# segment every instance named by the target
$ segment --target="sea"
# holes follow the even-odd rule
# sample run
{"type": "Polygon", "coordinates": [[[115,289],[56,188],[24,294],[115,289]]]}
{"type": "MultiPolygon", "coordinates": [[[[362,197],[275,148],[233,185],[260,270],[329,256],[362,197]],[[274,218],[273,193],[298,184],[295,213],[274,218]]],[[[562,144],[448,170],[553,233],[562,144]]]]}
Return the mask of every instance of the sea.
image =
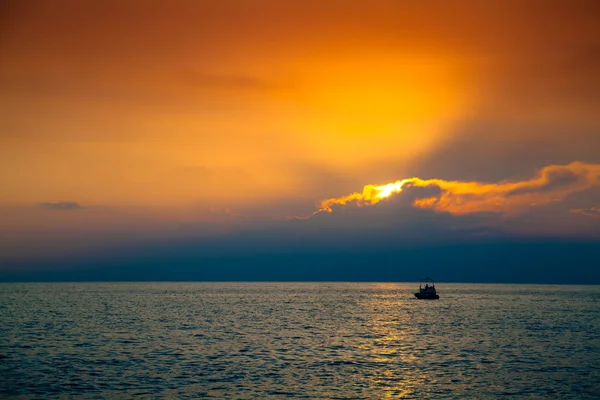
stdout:
{"type": "Polygon", "coordinates": [[[132,398],[297,399],[513,399],[600,399],[600,286],[447,284],[437,283],[440,300],[417,300],[413,295],[419,283],[20,283],[0,284],[0,399],[128,399],[132,398]]]}

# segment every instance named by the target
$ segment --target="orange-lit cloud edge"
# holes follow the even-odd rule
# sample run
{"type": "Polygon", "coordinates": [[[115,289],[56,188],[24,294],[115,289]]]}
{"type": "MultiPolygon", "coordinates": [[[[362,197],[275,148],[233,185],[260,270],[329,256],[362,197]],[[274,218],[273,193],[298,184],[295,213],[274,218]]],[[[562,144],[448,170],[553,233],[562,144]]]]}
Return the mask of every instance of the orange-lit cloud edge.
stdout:
{"type": "MultiPolygon", "coordinates": [[[[580,162],[574,162],[567,165],[552,165],[541,168],[532,179],[518,181],[504,181],[496,183],[487,183],[463,181],[452,181],[440,179],[423,179],[416,177],[407,178],[386,184],[378,185],[371,184],[364,186],[363,191],[324,200],[318,204],[318,209],[314,214],[335,212],[336,207],[352,206],[361,207],[372,206],[386,199],[393,197],[409,187],[432,188],[437,189],[435,194],[418,198],[412,202],[413,207],[431,209],[437,212],[445,212],[455,215],[461,215],[480,212],[492,212],[506,214],[517,214],[533,206],[564,201],[567,196],[600,185],[600,164],[588,164],[580,162]]],[[[598,207],[594,206],[588,209],[571,209],[570,212],[588,216],[596,216],[598,207]]]]}

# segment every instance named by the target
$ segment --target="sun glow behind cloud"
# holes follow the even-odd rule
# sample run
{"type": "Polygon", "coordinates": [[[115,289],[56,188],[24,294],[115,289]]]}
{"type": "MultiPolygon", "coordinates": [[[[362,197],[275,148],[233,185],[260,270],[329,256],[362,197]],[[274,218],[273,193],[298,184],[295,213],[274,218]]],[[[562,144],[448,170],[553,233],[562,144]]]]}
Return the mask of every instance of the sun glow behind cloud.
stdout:
{"type": "Polygon", "coordinates": [[[371,184],[364,186],[362,193],[355,192],[355,193],[345,196],[324,200],[320,202],[320,207],[319,211],[323,211],[332,212],[332,206],[337,205],[345,205],[353,201],[358,206],[369,205],[373,205],[384,199],[402,191],[402,186],[407,183],[419,178],[410,178],[383,185],[371,185],[371,184]]]}
{"type": "Polygon", "coordinates": [[[422,179],[414,177],[382,185],[366,185],[362,192],[320,201],[318,212],[333,212],[334,206],[345,206],[351,204],[361,207],[374,205],[385,199],[402,192],[405,187],[433,188],[438,190],[437,194],[415,199],[412,204],[418,208],[429,208],[439,212],[446,212],[457,215],[481,212],[516,213],[534,206],[563,201],[569,195],[600,185],[600,164],[588,164],[576,162],[563,166],[557,165],[547,166],[541,169],[534,178],[520,181],[505,181],[497,183],[450,181],[439,179],[422,179]]]}

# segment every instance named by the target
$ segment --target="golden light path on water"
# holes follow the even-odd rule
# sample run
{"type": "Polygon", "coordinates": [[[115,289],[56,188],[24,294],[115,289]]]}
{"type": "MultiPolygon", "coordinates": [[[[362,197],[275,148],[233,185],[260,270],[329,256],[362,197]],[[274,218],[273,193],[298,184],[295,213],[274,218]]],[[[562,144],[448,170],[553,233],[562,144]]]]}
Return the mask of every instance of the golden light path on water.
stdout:
{"type": "Polygon", "coordinates": [[[395,293],[401,289],[397,283],[377,283],[372,286],[376,292],[371,296],[369,301],[370,321],[369,321],[373,336],[373,342],[369,344],[363,343],[358,347],[366,353],[370,353],[373,362],[379,365],[388,365],[397,367],[384,369],[381,375],[372,377],[373,386],[381,388],[380,398],[391,399],[400,398],[419,391],[419,387],[423,385],[428,375],[420,374],[412,368],[405,368],[399,373],[397,365],[411,365],[417,362],[417,357],[413,350],[409,348],[410,339],[406,334],[406,328],[410,326],[411,316],[404,310],[405,304],[395,293]]]}

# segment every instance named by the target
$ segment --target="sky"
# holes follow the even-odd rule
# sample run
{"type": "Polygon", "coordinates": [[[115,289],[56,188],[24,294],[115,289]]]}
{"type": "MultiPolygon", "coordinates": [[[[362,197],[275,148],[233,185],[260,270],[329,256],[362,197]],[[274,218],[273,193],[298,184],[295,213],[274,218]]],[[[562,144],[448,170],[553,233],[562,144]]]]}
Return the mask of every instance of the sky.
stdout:
{"type": "Polygon", "coordinates": [[[600,283],[600,270],[593,261],[600,256],[600,48],[599,5],[594,1],[453,1],[331,0],[325,1],[225,0],[175,1],[6,0],[0,4],[0,280],[417,280],[427,273],[445,281],[600,283]]]}

